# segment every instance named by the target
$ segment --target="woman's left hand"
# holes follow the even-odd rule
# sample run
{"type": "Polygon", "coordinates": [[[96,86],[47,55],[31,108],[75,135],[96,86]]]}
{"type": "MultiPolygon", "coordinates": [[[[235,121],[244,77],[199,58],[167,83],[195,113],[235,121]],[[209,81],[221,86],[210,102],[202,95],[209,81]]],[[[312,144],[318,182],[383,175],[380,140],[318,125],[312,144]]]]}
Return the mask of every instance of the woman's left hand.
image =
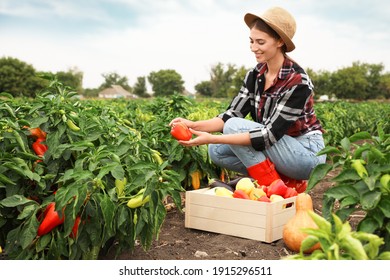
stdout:
{"type": "Polygon", "coordinates": [[[210,144],[212,140],[213,136],[213,135],[207,132],[200,131],[196,131],[196,130],[190,128],[191,133],[197,137],[191,139],[187,141],[183,141],[183,140],[178,141],[181,145],[186,146],[197,146],[206,144],[210,144]]]}

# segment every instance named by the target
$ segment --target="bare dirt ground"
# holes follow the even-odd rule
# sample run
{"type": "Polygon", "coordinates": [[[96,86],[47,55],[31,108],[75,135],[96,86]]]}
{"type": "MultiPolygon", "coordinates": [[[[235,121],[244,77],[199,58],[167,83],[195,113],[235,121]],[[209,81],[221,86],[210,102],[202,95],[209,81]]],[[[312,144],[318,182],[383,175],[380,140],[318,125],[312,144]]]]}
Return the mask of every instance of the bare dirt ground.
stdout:
{"type": "MultiPolygon", "coordinates": [[[[124,260],[202,260],[262,260],[278,260],[293,253],[286,247],[282,239],[272,243],[267,243],[236,237],[186,228],[184,227],[185,214],[174,208],[168,212],[165,220],[158,240],[156,240],[148,251],[144,251],[141,246],[137,245],[134,251],[122,253],[115,259],[124,260]]],[[[314,211],[321,215],[323,193],[330,187],[332,183],[329,179],[333,176],[332,171],[326,178],[311,190],[310,194],[313,200],[314,211]]],[[[100,258],[107,260],[116,258],[111,250],[106,256],[100,258]]],[[[350,220],[351,225],[354,226],[354,221],[350,220]]]]}

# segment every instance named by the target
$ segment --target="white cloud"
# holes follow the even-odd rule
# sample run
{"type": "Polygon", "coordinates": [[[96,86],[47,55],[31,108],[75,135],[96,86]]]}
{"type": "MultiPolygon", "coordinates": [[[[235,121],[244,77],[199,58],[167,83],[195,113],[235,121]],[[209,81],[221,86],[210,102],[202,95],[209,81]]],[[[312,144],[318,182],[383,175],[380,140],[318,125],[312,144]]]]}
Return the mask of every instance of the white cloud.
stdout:
{"type": "Polygon", "coordinates": [[[387,50],[390,43],[385,8],[389,6],[385,0],[370,0],[371,5],[360,7],[363,17],[356,12],[358,6],[332,1],[323,2],[304,0],[289,1],[285,0],[259,2],[254,0],[240,1],[227,0],[167,1],[143,0],[56,1],[52,0],[8,1],[0,0],[0,15],[16,16],[29,27],[36,22],[31,17],[47,17],[57,24],[63,20],[66,25],[75,21],[86,22],[80,26],[81,33],[76,29],[64,29],[47,31],[39,29],[34,32],[25,33],[23,28],[0,27],[0,40],[2,44],[0,56],[12,56],[31,64],[39,71],[63,71],[71,67],[78,67],[84,74],[84,87],[97,87],[103,82],[102,73],[114,72],[128,77],[131,85],[140,76],[147,76],[150,72],[165,69],[174,69],[181,74],[188,90],[193,90],[194,85],[209,78],[210,67],[219,62],[253,67],[255,61],[249,49],[248,31],[243,21],[243,17],[246,12],[260,12],[273,5],[280,5],[285,7],[295,15],[298,25],[295,41],[297,49],[290,55],[304,67],[309,67],[315,70],[332,70],[349,65],[356,60],[369,63],[384,63],[388,70],[390,56],[387,50]],[[351,15],[345,14],[353,6],[355,14],[351,15]],[[116,12],[122,8],[120,18],[115,18],[116,12]],[[339,7],[338,11],[331,12],[333,7],[339,7]],[[374,15],[370,19],[365,15],[374,15]]]}

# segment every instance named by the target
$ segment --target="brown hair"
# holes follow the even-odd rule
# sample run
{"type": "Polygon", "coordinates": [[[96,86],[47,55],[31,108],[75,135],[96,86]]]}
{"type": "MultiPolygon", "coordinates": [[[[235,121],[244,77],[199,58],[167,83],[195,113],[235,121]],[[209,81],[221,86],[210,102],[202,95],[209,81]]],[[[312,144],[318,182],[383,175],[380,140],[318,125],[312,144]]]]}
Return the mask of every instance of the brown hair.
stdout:
{"type": "MultiPolygon", "coordinates": [[[[262,20],[260,19],[255,19],[249,26],[250,29],[255,28],[260,31],[264,32],[271,36],[273,38],[277,40],[281,39],[281,38],[278,33],[262,20]]],[[[286,47],[285,43],[282,47],[282,52],[285,53],[286,53],[286,47]]]]}

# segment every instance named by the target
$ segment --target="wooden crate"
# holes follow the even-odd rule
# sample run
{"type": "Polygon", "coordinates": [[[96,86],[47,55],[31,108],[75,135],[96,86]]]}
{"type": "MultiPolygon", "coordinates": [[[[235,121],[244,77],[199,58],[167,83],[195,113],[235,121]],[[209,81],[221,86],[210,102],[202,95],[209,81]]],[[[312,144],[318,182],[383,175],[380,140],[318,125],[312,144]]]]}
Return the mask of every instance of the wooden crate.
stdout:
{"type": "Polygon", "coordinates": [[[273,242],[282,238],[283,231],[283,227],[290,218],[294,216],[296,211],[295,204],[296,197],[288,198],[282,201],[274,202],[270,203],[241,199],[218,196],[207,193],[208,188],[205,188],[186,192],[185,207],[185,227],[251,239],[269,243],[273,242]]]}

